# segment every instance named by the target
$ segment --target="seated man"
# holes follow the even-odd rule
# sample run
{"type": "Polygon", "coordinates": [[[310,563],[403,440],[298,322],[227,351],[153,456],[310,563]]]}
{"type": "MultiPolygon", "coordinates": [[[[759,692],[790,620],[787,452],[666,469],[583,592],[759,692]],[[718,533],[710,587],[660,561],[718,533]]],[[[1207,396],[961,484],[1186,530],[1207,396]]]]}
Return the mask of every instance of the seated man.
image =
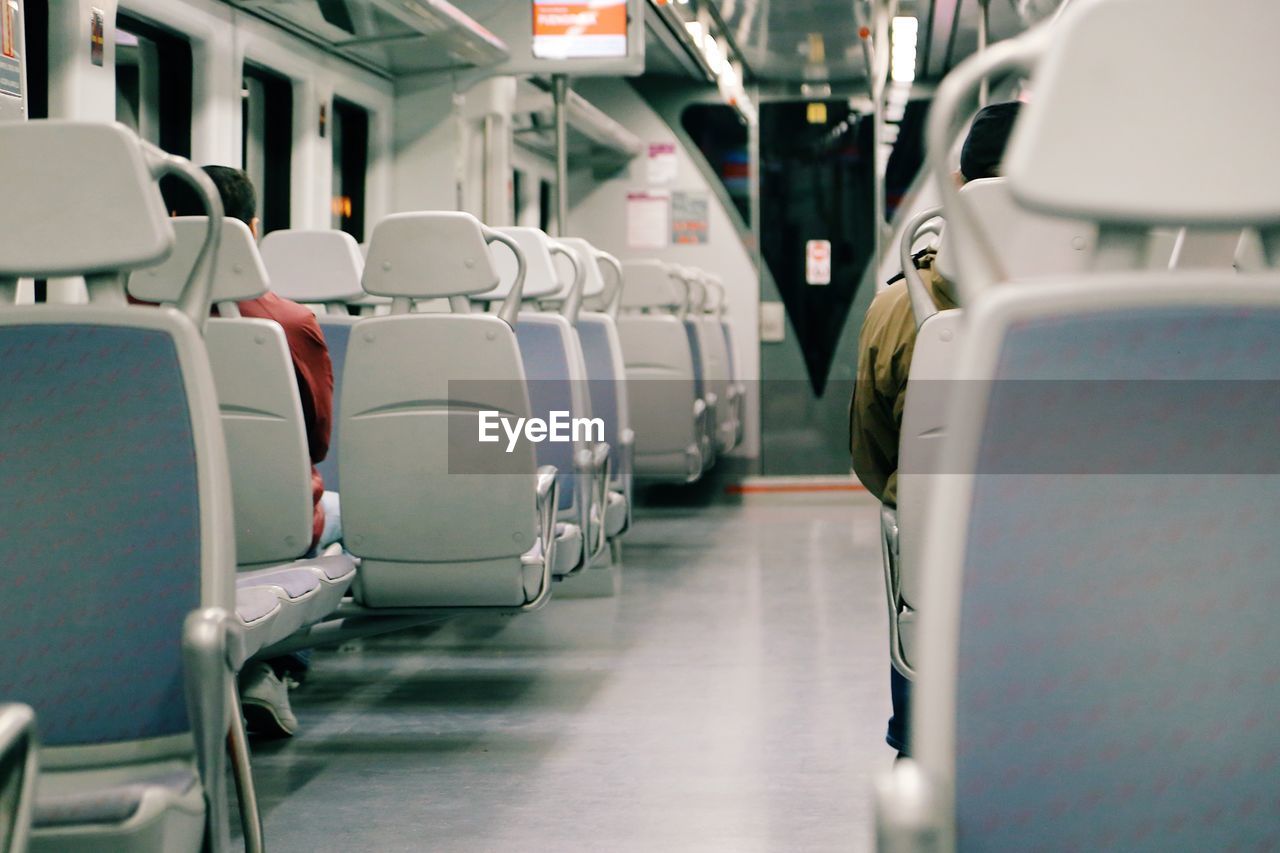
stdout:
{"type": "MultiPolygon", "coordinates": [[[[326,342],[315,315],[305,307],[269,291],[263,296],[237,303],[242,317],[272,320],[282,326],[292,358],[306,431],[312,471],[313,523],[310,550],[311,555],[341,539],[338,493],[325,491],[322,476],[315,467],[328,453],[331,430],[334,378],[326,342]]],[[[288,678],[305,670],[306,658],[298,654],[272,660],[250,662],[241,675],[242,702],[251,728],[258,733],[291,736],[297,723],[288,703],[288,678]]],[[[223,166],[203,167],[219,191],[226,216],[243,221],[257,238],[256,192],[245,171],[223,166]]],[[[169,206],[176,215],[201,215],[204,209],[176,193],[169,206]]]]}
{"type": "MultiPolygon", "coordinates": [[[[850,437],[853,468],[860,481],[881,503],[896,507],[896,494],[899,442],[907,382],[916,336],[916,327],[910,299],[901,274],[874,298],[866,313],[859,338],[859,355],[850,413],[850,437]]],[[[995,177],[1019,109],[1018,101],[990,105],[977,112],[963,146],[957,182],[995,177]]],[[[886,739],[901,754],[908,754],[909,682],[891,667],[892,714],[886,739]]],[[[935,252],[923,250],[913,260],[940,311],[957,307],[951,284],[934,270],[935,252]]]]}

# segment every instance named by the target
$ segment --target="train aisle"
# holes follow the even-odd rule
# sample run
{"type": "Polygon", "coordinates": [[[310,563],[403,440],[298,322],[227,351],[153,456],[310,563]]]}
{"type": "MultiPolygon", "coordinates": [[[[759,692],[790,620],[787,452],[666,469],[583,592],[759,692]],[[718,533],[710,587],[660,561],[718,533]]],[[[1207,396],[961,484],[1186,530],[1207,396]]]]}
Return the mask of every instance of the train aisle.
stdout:
{"type": "Polygon", "coordinates": [[[302,731],[291,741],[255,745],[254,764],[269,850],[279,851],[352,850],[539,851],[860,851],[872,847],[871,780],[893,760],[882,739],[889,708],[883,597],[876,506],[869,497],[822,502],[781,501],[709,508],[644,510],[626,543],[624,591],[617,599],[554,600],[538,614],[517,619],[471,619],[316,654],[308,683],[293,695],[302,731]]]}

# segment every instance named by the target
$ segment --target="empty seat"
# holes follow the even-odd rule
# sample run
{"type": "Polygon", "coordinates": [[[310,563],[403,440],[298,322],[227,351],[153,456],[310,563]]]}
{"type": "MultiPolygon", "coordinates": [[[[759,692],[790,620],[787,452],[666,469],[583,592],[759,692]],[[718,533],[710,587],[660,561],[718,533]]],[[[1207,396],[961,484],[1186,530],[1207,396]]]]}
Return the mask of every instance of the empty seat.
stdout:
{"type": "MultiPolygon", "coordinates": [[[[557,575],[565,575],[588,567],[604,548],[602,517],[607,486],[607,448],[582,431],[570,442],[543,441],[535,446],[538,464],[554,466],[559,472],[560,486],[557,575]]],[[[592,411],[585,362],[573,317],[557,312],[523,310],[515,329],[521,352],[533,414],[550,424],[553,412],[567,413],[570,419],[592,419],[592,411]]],[[[527,303],[557,294],[561,287],[550,255],[553,249],[573,258],[575,274],[565,306],[582,299],[578,257],[538,229],[521,227],[498,228],[522,247],[527,262],[522,299],[527,303]]],[[[514,256],[504,244],[490,247],[499,276],[499,286],[474,298],[487,302],[508,297],[518,271],[514,256]]]]}
{"type": "Polygon", "coordinates": [[[479,411],[493,410],[513,419],[532,415],[515,331],[524,275],[519,275],[498,316],[466,312],[466,297],[492,290],[499,282],[486,242],[512,240],[463,213],[425,212],[389,215],[375,226],[363,282],[365,291],[393,298],[391,315],[362,318],[352,329],[343,385],[340,458],[345,545],[363,561],[351,594],[365,608],[462,607],[533,608],[547,600],[555,557],[555,471],[539,471],[531,445],[520,441],[508,455],[501,444],[478,444],[479,411]],[[409,313],[413,299],[452,297],[460,311],[448,314],[409,313]]]}
{"type": "Polygon", "coordinates": [[[686,304],[686,293],[661,261],[624,261],[625,283],[617,325],[623,351],[633,429],[635,433],[635,475],[656,481],[693,482],[702,474],[707,415],[705,404],[696,392],[695,363],[685,326],[679,314],[686,304]]]}
{"type": "Polygon", "coordinates": [[[6,444],[0,459],[0,515],[7,523],[0,572],[7,580],[0,618],[10,638],[0,676],[0,696],[28,703],[38,716],[42,748],[31,848],[38,851],[149,850],[226,850],[228,845],[224,739],[233,721],[234,681],[227,657],[234,600],[234,533],[223,437],[213,380],[201,334],[209,310],[210,264],[221,230],[209,229],[205,257],[177,301],[179,308],[126,306],[121,275],[161,260],[172,248],[175,235],[154,180],[162,173],[182,174],[219,218],[222,212],[210,180],[188,164],[144,144],[122,125],[33,121],[0,124],[0,151],[39,168],[17,170],[7,178],[6,192],[22,203],[0,207],[0,278],[86,275],[92,300],[89,305],[0,306],[0,359],[5,364],[0,421],[6,444]]]}
{"type": "Polygon", "coordinates": [[[707,361],[708,381],[717,398],[717,427],[716,436],[719,453],[728,453],[737,445],[741,431],[741,409],[740,388],[734,377],[726,330],[722,322],[725,295],[723,285],[707,273],[699,270],[696,274],[703,293],[697,319],[701,324],[700,333],[703,343],[701,349],[708,354],[707,361]]]}
{"type": "Polygon", "coordinates": [[[604,417],[605,441],[610,447],[610,472],[609,495],[605,521],[605,534],[612,541],[623,535],[630,526],[633,495],[634,433],[630,426],[630,409],[627,389],[625,361],[615,319],[624,284],[622,266],[616,258],[593,247],[588,243],[570,238],[563,241],[594,260],[598,273],[607,268],[613,283],[607,285],[603,275],[599,276],[598,287],[584,287],[584,310],[578,314],[577,328],[585,359],[593,411],[604,417]]]}
{"type": "Polygon", "coordinates": [[[709,470],[714,464],[719,447],[718,433],[721,414],[718,409],[719,399],[717,393],[720,384],[711,377],[714,354],[707,342],[701,316],[701,307],[705,298],[705,291],[694,269],[674,265],[669,269],[675,278],[684,288],[684,303],[681,314],[693,361],[695,391],[704,404],[706,414],[701,441],[703,471],[709,470]]]}
{"type": "MultiPolygon", "coordinates": [[[[282,610],[268,621],[246,625],[249,651],[263,648],[324,617],[336,607],[355,575],[355,563],[348,555],[302,560],[311,544],[313,508],[307,438],[294,368],[283,329],[274,321],[239,317],[237,302],[262,296],[268,289],[267,274],[247,225],[228,218],[222,222],[212,298],[221,316],[208,320],[205,337],[220,406],[231,474],[239,590],[269,586],[281,600],[282,610]]],[[[129,294],[144,301],[173,303],[193,268],[207,224],[205,217],[185,217],[175,220],[176,247],[164,264],[135,272],[129,279],[129,294]]]]}
{"type": "Polygon", "coordinates": [[[349,233],[337,230],[285,230],[272,231],[262,241],[260,251],[273,291],[296,302],[323,305],[326,309],[316,315],[329,351],[334,377],[332,424],[327,457],[316,466],[327,490],[341,492],[338,460],[341,420],[339,408],[346,355],[351,328],[358,318],[349,311],[347,306],[360,304],[367,297],[360,284],[364,263],[360,247],[349,233]]]}

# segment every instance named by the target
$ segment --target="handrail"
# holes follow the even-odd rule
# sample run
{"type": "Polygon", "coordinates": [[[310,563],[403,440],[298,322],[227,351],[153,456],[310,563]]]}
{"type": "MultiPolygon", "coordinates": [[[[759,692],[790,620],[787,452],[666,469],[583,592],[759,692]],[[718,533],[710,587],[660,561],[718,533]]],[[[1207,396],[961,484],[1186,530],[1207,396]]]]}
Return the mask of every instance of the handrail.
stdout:
{"type": "Polygon", "coordinates": [[[576,327],[581,309],[585,284],[586,274],[584,259],[580,257],[578,253],[562,242],[551,240],[549,244],[550,252],[562,255],[570,261],[574,271],[574,277],[569,290],[561,306],[560,314],[566,318],[571,325],[576,327]]]}
{"type": "Polygon", "coordinates": [[[919,236],[929,230],[924,225],[942,214],[942,208],[937,207],[924,210],[911,219],[904,230],[899,249],[899,255],[917,329],[931,316],[939,310],[914,264],[912,249],[919,236]]]}
{"type": "Polygon", "coordinates": [[[527,268],[527,259],[522,249],[514,238],[488,226],[480,225],[486,243],[500,242],[510,248],[517,260],[517,272],[510,291],[498,312],[498,317],[514,328],[520,311],[527,268]]]}
{"type": "Polygon", "coordinates": [[[191,320],[203,335],[209,312],[209,302],[213,289],[217,255],[220,242],[224,211],[219,192],[207,174],[186,159],[171,155],[144,141],[141,145],[152,175],[157,181],[165,175],[172,175],[188,183],[202,201],[207,215],[205,240],[196,261],[176,303],[178,309],[191,320]]]}
{"type": "Polygon", "coordinates": [[[616,319],[620,310],[625,282],[625,276],[621,262],[617,257],[607,252],[596,249],[596,255],[597,261],[602,261],[607,265],[611,267],[616,277],[614,289],[605,299],[605,312],[616,319]]]}
{"type": "Polygon", "coordinates": [[[1018,68],[1031,69],[1048,44],[1049,25],[1041,25],[1016,38],[996,43],[982,53],[968,58],[945,77],[937,90],[927,121],[926,142],[928,160],[941,193],[952,241],[972,240],[975,252],[956,252],[956,262],[960,268],[956,283],[961,304],[967,303],[994,283],[1004,280],[1007,276],[1001,260],[993,248],[990,237],[960,192],[950,170],[949,155],[959,128],[960,107],[984,79],[998,71],[1018,68]]]}

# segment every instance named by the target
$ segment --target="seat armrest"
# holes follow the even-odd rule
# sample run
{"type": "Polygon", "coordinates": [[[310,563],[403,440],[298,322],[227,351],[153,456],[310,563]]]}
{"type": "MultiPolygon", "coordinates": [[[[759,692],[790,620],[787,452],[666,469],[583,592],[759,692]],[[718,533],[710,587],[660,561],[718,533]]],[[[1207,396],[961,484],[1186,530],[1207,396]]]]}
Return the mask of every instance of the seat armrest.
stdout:
{"type": "Polygon", "coordinates": [[[920,851],[948,851],[954,848],[943,817],[938,787],[916,762],[906,757],[895,763],[891,770],[876,780],[875,799],[876,849],[878,853],[916,853],[920,851]]]}
{"type": "Polygon", "coordinates": [[[582,450],[575,457],[575,485],[580,527],[584,538],[584,557],[582,569],[590,568],[591,559],[601,553],[606,545],[604,520],[607,503],[610,472],[609,460],[610,446],[604,442],[600,442],[582,450]]]}
{"type": "Polygon", "coordinates": [[[554,487],[558,471],[555,466],[547,465],[542,465],[537,470],[537,475],[536,492],[538,501],[540,505],[548,498],[553,487],[554,487]]]}
{"type": "Polygon", "coordinates": [[[555,520],[559,502],[557,478],[558,472],[556,466],[544,465],[537,468],[536,493],[536,502],[539,518],[539,535],[542,541],[543,553],[551,560],[555,543],[555,520]]]}
{"type": "Polygon", "coordinates": [[[204,608],[190,613],[184,621],[182,639],[186,703],[195,743],[195,750],[207,812],[207,832],[213,833],[205,848],[220,851],[229,849],[230,812],[227,797],[226,741],[230,724],[228,698],[236,688],[229,639],[234,621],[223,608],[204,608]]]}
{"type": "Polygon", "coordinates": [[[635,432],[629,428],[622,431],[620,435],[619,470],[618,474],[623,488],[623,494],[626,500],[627,508],[626,522],[624,530],[630,528],[632,520],[635,441],[635,432]]]}

